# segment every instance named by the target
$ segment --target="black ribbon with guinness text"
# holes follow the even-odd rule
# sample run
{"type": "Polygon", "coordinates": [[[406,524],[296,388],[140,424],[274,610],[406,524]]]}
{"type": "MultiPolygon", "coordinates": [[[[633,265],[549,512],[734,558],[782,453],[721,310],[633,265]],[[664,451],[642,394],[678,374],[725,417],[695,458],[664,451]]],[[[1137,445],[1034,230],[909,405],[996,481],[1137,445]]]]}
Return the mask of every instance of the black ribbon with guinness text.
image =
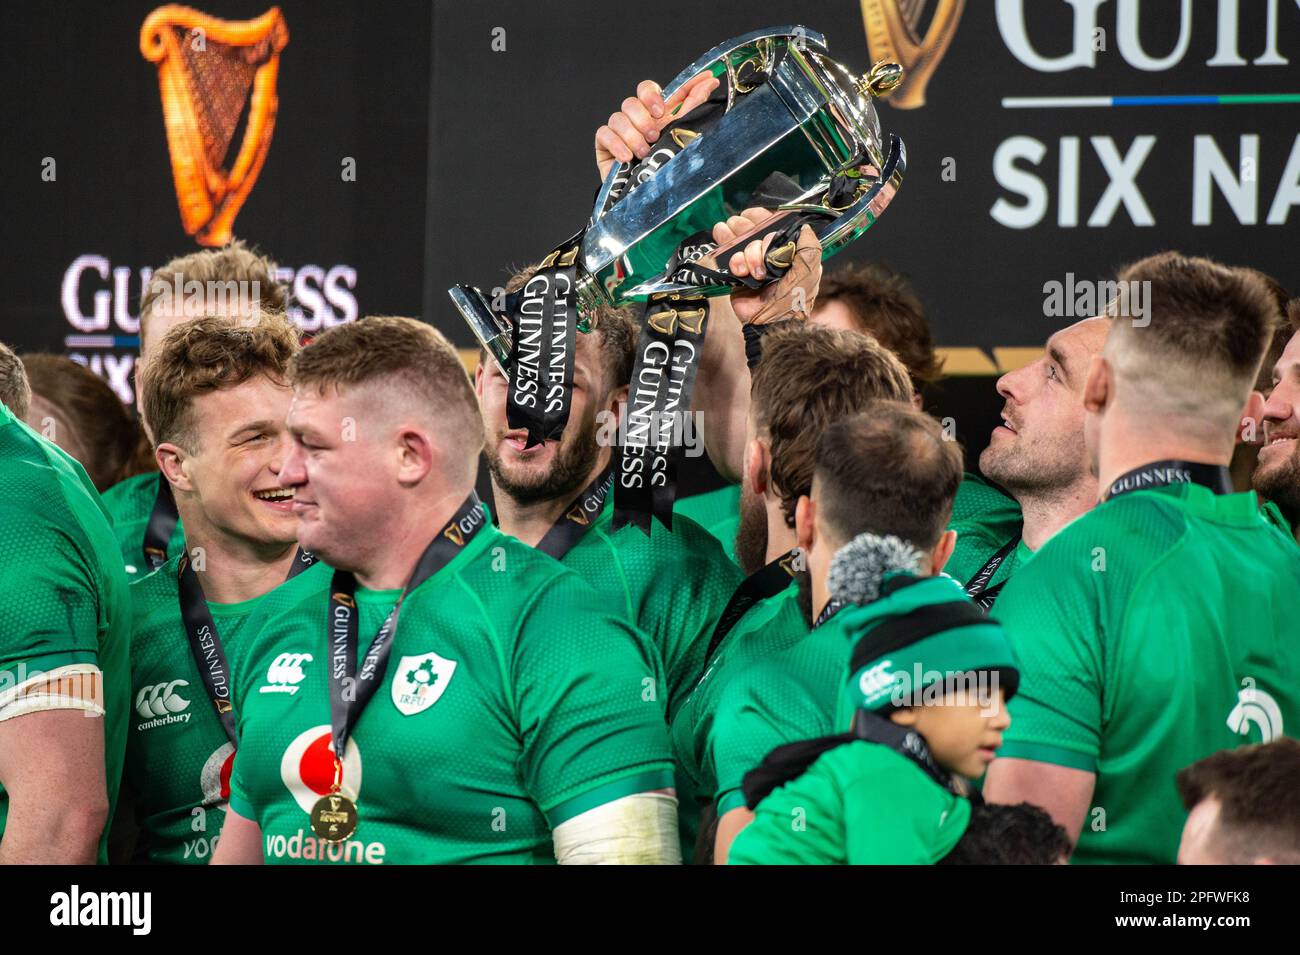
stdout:
{"type": "Polygon", "coordinates": [[[557,560],[562,560],[586,533],[603,508],[612,485],[612,467],[607,467],[566,509],[564,513],[538,542],[537,549],[557,560]]]}
{"type": "Polygon", "coordinates": [[[386,671],[402,604],[412,591],[454,559],[487,523],[486,511],[476,493],[472,492],[423,552],[397,601],[372,641],[358,670],[359,634],[359,615],[355,598],[357,581],[351,572],[336,569],[331,580],[328,627],[331,730],[336,760],[343,760],[347,739],[365,707],[373,696],[386,671]]]}
{"type": "Polygon", "coordinates": [[[569,418],[576,356],[577,304],[577,269],[575,264],[582,232],[549,254],[521,289],[507,300],[512,332],[510,375],[507,398],[507,420],[510,428],[527,430],[526,448],[560,437],[569,418]]]}
{"type": "MultiPolygon", "coordinates": [[[[232,703],[229,666],[222,642],[187,550],[180,558],[178,564],[178,592],[180,609],[188,643],[206,692],[212,703],[229,741],[237,747],[238,741],[235,716],[232,703]]],[[[286,578],[291,579],[312,566],[318,558],[298,547],[286,578]]]]}

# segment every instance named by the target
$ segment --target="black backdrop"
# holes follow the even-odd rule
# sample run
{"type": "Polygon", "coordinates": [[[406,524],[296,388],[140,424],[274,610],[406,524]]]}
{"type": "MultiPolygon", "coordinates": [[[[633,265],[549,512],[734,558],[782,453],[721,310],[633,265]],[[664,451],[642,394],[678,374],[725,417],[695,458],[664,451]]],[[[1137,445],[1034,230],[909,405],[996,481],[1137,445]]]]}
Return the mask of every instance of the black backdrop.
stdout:
{"type": "MultiPolygon", "coordinates": [[[[910,167],[899,196],[878,225],[842,257],[881,259],[912,276],[954,373],[991,376],[1024,361],[1068,316],[1046,315],[1044,282],[1102,278],[1118,264],[1166,246],[1254,265],[1300,288],[1295,246],[1300,200],[1300,104],[1284,103],[1011,108],[1006,97],[1291,94],[1300,93],[1300,5],[1287,0],[968,0],[954,39],[918,109],[882,108],[882,122],[907,142],[910,167]],[[1099,155],[1144,149],[1152,137],[1132,191],[1104,223],[1088,224],[1111,179],[1099,155]],[[1198,224],[1194,194],[1221,153],[1220,176],[1245,182],[1236,211],[1214,181],[1198,224]],[[1008,225],[1039,188],[1045,204],[1033,224],[1008,225]],[[1040,61],[1072,55],[1080,65],[1058,70],[1040,61]],[[1075,45],[1079,10],[1088,49],[1075,45]]],[[[723,38],[764,26],[801,21],[825,34],[836,57],[858,71],[869,65],[862,10],[856,0],[710,2],[666,1],[645,9],[595,0],[558,3],[440,0],[435,3],[283,0],[291,40],[281,58],[278,118],[267,164],[235,224],[235,233],[273,253],[298,284],[302,321],[309,329],[366,313],[420,314],[465,347],[470,341],[444,295],[452,282],[498,285],[507,267],[532,261],[584,224],[597,183],[591,152],[592,132],[643,77],[666,80],[723,38]],[[344,158],[355,159],[356,181],[342,181],[344,158]]],[[[9,3],[0,89],[5,147],[0,153],[3,232],[0,338],[21,350],[67,351],[108,377],[126,401],[142,270],[196,246],[180,227],[163,129],[156,68],[138,53],[138,30],[153,2],[9,3]],[[57,163],[54,182],[41,180],[46,156],[57,163]]],[[[954,416],[965,443],[978,449],[999,403],[988,377],[950,379],[931,406],[954,416]]],[[[229,19],[256,16],[266,3],[203,0],[203,12],[229,19]]]]}

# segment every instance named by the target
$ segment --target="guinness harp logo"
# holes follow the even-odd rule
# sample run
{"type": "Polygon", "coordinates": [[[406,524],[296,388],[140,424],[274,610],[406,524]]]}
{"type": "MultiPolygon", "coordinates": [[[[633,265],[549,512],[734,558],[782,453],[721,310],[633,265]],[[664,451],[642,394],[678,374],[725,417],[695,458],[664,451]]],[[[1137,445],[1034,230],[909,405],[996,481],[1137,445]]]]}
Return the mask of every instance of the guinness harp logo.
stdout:
{"type": "Polygon", "coordinates": [[[891,104],[902,109],[914,109],[925,105],[925,88],[952,41],[966,0],[937,0],[924,38],[918,33],[926,0],[861,0],[863,19],[872,62],[884,60],[902,64],[904,73],[902,83],[886,97],[891,104]]]}
{"type": "Polygon", "coordinates": [[[157,63],[164,120],[182,226],[202,246],[223,246],[231,240],[233,222],[257,179],[269,149],[277,110],[276,84],[280,52],[288,42],[287,25],[278,7],[249,21],[222,21],[185,6],[165,5],[151,12],[141,27],[140,50],[146,60],[157,63]],[[232,139],[244,119],[244,135],[230,161],[232,139]]]}

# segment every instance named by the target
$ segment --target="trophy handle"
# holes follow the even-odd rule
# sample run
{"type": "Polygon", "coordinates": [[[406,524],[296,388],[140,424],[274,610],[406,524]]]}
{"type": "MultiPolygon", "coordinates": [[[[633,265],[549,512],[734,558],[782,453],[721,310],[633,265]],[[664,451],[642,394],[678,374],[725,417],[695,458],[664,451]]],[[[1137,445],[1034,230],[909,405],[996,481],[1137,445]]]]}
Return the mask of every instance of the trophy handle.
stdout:
{"type": "MultiPolygon", "coordinates": [[[[802,201],[779,207],[778,210],[812,210],[838,213],[837,217],[815,230],[822,247],[823,261],[853,241],[872,226],[897,193],[906,169],[906,146],[897,135],[891,134],[885,161],[879,177],[875,184],[843,210],[832,210],[802,201]]],[[[670,281],[649,281],[624,292],[628,299],[639,300],[666,294],[688,294],[709,297],[729,293],[735,289],[724,285],[703,286],[670,281]]],[[[752,236],[738,243],[742,247],[752,236]]],[[[725,253],[718,253],[720,263],[725,253]]]]}
{"type": "Polygon", "coordinates": [[[509,358],[511,347],[510,328],[502,324],[481,291],[469,285],[458,284],[447,291],[449,295],[480,344],[492,358],[504,375],[509,379],[509,358]]]}
{"type": "MultiPolygon", "coordinates": [[[[829,52],[824,34],[801,25],[787,25],[758,30],[727,40],[712,49],[683,70],[663,89],[663,95],[666,100],[689,80],[727,55],[739,48],[767,38],[797,38],[801,43],[814,46],[824,53],[829,52]]],[[[620,164],[615,163],[604,181],[595,201],[593,217],[604,207],[610,191],[615,184],[620,164]]]]}

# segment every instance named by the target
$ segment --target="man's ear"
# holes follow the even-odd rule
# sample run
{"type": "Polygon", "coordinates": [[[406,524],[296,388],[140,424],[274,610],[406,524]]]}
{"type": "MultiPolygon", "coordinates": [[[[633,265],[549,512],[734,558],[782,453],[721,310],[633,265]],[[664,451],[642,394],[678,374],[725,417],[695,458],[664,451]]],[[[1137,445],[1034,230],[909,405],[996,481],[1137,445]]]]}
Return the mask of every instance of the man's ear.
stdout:
{"type": "Polygon", "coordinates": [[[474,389],[477,396],[481,399],[483,395],[483,386],[485,375],[484,360],[481,358],[475,370],[474,377],[474,389]]]}
{"type": "Polygon", "coordinates": [[[1086,411],[1094,413],[1101,413],[1113,397],[1113,373],[1108,363],[1102,355],[1094,355],[1091,359],[1083,391],[1083,401],[1086,411]]]}
{"type": "Polygon", "coordinates": [[[164,442],[155,449],[155,458],[161,472],[172,487],[178,490],[188,492],[194,489],[193,484],[189,477],[185,466],[189,456],[187,452],[178,445],[170,442],[164,442]]]}
{"type": "Polygon", "coordinates": [[[953,530],[947,530],[941,536],[938,543],[932,551],[930,557],[930,571],[932,575],[940,574],[953,552],[957,538],[957,532],[953,530]]]}
{"type": "Polygon", "coordinates": [[[797,545],[806,556],[816,543],[816,501],[807,495],[801,495],[797,500],[795,517],[797,545]]]}
{"type": "Polygon", "coordinates": [[[746,448],[745,461],[746,471],[752,491],[757,495],[764,496],[768,493],[769,487],[770,463],[770,451],[765,440],[757,437],[749,441],[746,448]]]}
{"type": "Polygon", "coordinates": [[[397,438],[397,480],[404,485],[413,485],[424,479],[433,468],[437,454],[430,436],[425,430],[412,427],[405,427],[399,430],[397,438]]]}
{"type": "Polygon", "coordinates": [[[1236,435],[1236,442],[1257,445],[1263,443],[1263,433],[1262,424],[1266,400],[1261,392],[1252,390],[1248,398],[1238,425],[1236,435]]]}
{"type": "Polygon", "coordinates": [[[621,420],[622,410],[628,399],[629,391],[629,385],[626,384],[613,389],[610,393],[609,399],[606,404],[606,410],[615,415],[617,420],[621,420]]]}

